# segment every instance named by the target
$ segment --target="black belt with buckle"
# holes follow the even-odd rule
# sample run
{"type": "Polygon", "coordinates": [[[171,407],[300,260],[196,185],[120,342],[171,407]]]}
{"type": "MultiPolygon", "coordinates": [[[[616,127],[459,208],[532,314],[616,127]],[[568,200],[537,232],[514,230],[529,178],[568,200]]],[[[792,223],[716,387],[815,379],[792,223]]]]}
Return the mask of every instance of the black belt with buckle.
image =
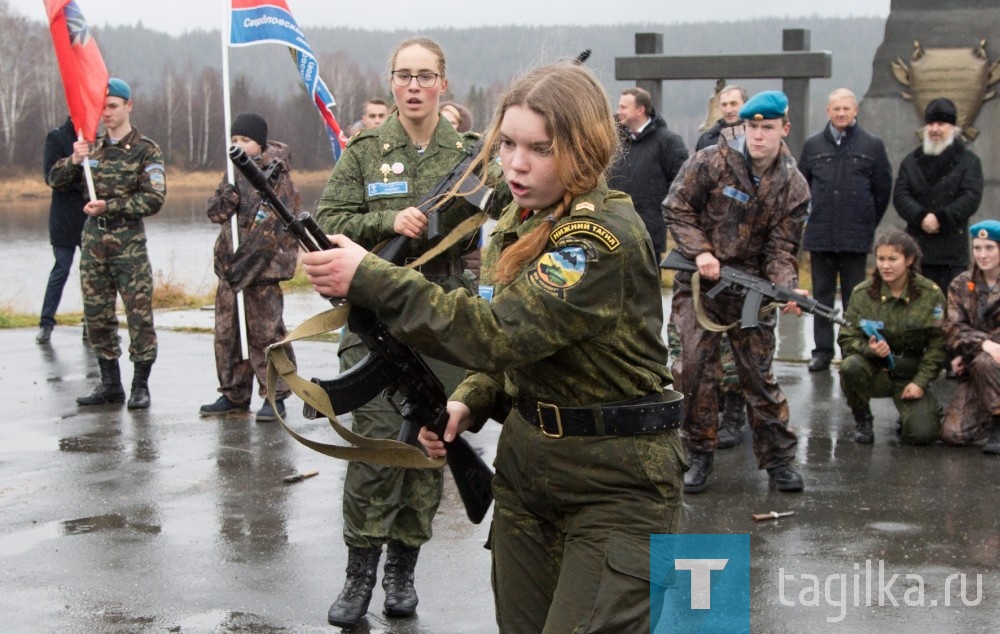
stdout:
{"type": "Polygon", "coordinates": [[[136,218],[124,216],[113,216],[109,217],[104,215],[101,215],[92,217],[98,229],[106,231],[120,228],[126,226],[131,226],[141,224],[141,218],[136,218]]]}
{"type": "Polygon", "coordinates": [[[538,401],[521,398],[517,398],[517,410],[528,423],[538,426],[544,435],[553,438],[568,436],[626,436],[661,432],[679,428],[682,415],[682,395],[672,390],[666,390],[662,393],[624,402],[586,407],[562,407],[538,401]]]}

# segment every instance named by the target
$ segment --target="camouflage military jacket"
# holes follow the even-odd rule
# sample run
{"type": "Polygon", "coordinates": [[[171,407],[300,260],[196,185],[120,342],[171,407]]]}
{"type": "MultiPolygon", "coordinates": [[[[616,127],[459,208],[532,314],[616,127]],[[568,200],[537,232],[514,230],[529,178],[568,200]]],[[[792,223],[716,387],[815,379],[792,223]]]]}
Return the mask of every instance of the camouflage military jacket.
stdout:
{"type": "Polygon", "coordinates": [[[508,206],[493,231],[487,248],[479,298],[462,289],[450,293],[421,279],[418,273],[393,267],[371,255],[364,259],[351,285],[349,300],[374,308],[393,333],[422,352],[473,371],[452,396],[470,406],[479,424],[485,422],[493,405],[505,396],[521,396],[563,406],[579,406],[628,400],[658,392],[672,380],[666,366],[667,353],[661,335],[663,317],[657,264],[649,236],[627,196],[603,185],[575,199],[553,231],[546,252],[528,264],[509,286],[493,283],[492,271],[501,251],[540,224],[550,210],[542,210],[523,222],[517,205],[508,206]]]}
{"type": "MultiPolygon", "coordinates": [[[[772,282],[793,288],[797,286],[797,255],[810,198],[810,189],[784,143],[776,160],[755,186],[743,154],[744,137],[739,137],[732,145],[718,144],[697,153],[682,166],[663,205],[667,224],[680,252],[691,260],[704,252],[710,252],[724,265],[766,278],[772,282]]],[[[678,273],[678,280],[687,281],[690,274],[678,273]]]]}
{"type": "MultiPolygon", "coordinates": [[[[353,137],[335,167],[317,206],[317,219],[327,234],[342,233],[369,249],[386,239],[396,236],[393,225],[397,212],[408,207],[417,205],[423,197],[463,159],[478,137],[474,133],[458,134],[447,120],[441,118],[430,142],[421,154],[411,142],[395,112],[378,128],[361,132],[353,137]]],[[[456,199],[440,212],[441,238],[463,220],[480,211],[462,199],[456,199]]],[[[400,256],[414,260],[430,248],[427,238],[409,240],[400,256]]],[[[478,246],[478,236],[473,236],[466,242],[461,242],[440,257],[440,261],[454,259],[478,246]]]]}
{"type": "MultiPolygon", "coordinates": [[[[165,174],[162,153],[156,143],[144,136],[134,126],[130,133],[116,143],[112,143],[106,134],[98,139],[89,156],[97,199],[107,201],[107,211],[102,215],[107,221],[136,220],[156,214],[162,207],[166,194],[165,174]]],[[[65,189],[84,181],[84,171],[82,166],[73,165],[70,156],[56,162],[49,174],[49,185],[56,189],[65,189]]]]}
{"type": "MultiPolygon", "coordinates": [[[[270,207],[261,205],[262,198],[240,171],[235,172],[235,186],[231,186],[225,176],[208,204],[207,216],[211,221],[222,225],[214,250],[214,268],[217,275],[228,280],[237,293],[252,283],[272,283],[293,278],[297,264],[298,244],[293,234],[285,229],[281,220],[270,207]],[[239,235],[239,248],[234,255],[230,217],[236,212],[239,235]]],[[[294,214],[301,206],[299,194],[290,175],[291,152],[286,144],[268,140],[267,147],[255,161],[262,170],[267,170],[273,161],[278,161],[270,179],[271,186],[282,202],[294,214]]]]}
{"type": "Polygon", "coordinates": [[[877,300],[869,294],[874,282],[871,278],[859,284],[852,293],[845,317],[851,326],[841,327],[838,339],[843,358],[853,354],[859,354],[870,360],[883,363],[884,361],[872,353],[868,344],[869,336],[862,331],[860,323],[862,319],[884,322],[882,332],[895,358],[895,376],[909,380],[925,390],[930,382],[938,376],[947,358],[942,324],[946,299],[935,283],[917,273],[914,278],[919,294],[915,296],[907,289],[900,298],[893,297],[887,286],[879,280],[881,289],[877,300]]]}
{"type": "Polygon", "coordinates": [[[1000,344],[1000,283],[991,288],[986,283],[980,271],[975,267],[975,273],[967,271],[959,275],[951,282],[948,292],[948,315],[945,333],[948,348],[961,356],[967,364],[982,351],[982,343],[988,339],[1000,344]]]}

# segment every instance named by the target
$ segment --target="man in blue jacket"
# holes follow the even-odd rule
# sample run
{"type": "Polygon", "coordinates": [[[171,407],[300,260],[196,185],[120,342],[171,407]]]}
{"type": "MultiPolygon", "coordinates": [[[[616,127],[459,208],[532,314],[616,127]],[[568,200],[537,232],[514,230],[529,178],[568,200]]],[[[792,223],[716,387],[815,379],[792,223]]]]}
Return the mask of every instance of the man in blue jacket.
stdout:
{"type": "MultiPolygon", "coordinates": [[[[875,231],[887,208],[892,192],[892,170],[883,141],[861,128],[857,121],[858,104],[854,93],[845,88],[838,88],[829,95],[827,107],[829,122],[824,130],[805,141],[798,167],[810,185],[812,204],[803,239],[803,249],[810,253],[814,298],[823,304],[833,306],[839,275],[842,305],[847,309],[852,289],[865,278],[867,255],[871,249],[875,231]]],[[[813,323],[815,347],[808,367],[810,371],[827,371],[834,356],[834,334],[832,322],[816,315],[813,323]]]]}

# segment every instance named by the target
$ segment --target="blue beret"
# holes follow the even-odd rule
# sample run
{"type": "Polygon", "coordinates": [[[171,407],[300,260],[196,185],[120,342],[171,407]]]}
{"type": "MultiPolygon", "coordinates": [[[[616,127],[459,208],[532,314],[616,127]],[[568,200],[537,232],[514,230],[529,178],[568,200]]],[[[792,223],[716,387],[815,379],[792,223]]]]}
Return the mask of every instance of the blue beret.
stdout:
{"type": "Polygon", "coordinates": [[[970,229],[971,238],[983,238],[995,241],[1000,243],[1000,220],[991,220],[993,219],[980,222],[974,225],[970,229]]]}
{"type": "Polygon", "coordinates": [[[788,99],[782,91],[764,91],[753,96],[743,105],[739,112],[739,116],[745,120],[756,120],[777,119],[786,116],[788,111],[788,99]]]}
{"type": "Polygon", "coordinates": [[[131,100],[131,90],[128,84],[123,79],[113,77],[109,79],[107,89],[106,96],[119,97],[127,101],[131,100]]]}

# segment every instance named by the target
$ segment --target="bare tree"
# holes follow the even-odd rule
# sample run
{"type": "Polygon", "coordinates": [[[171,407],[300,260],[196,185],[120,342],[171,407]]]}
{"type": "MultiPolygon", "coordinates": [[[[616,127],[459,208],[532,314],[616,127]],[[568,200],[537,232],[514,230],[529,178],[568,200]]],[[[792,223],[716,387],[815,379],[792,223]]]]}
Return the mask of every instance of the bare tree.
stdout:
{"type": "Polygon", "coordinates": [[[39,32],[39,26],[23,17],[12,12],[6,0],[0,0],[0,135],[2,135],[4,164],[9,165],[13,163],[17,145],[17,128],[28,112],[27,106],[31,95],[30,81],[32,77],[35,56],[30,54],[38,40],[37,36],[32,37],[39,32]]]}

